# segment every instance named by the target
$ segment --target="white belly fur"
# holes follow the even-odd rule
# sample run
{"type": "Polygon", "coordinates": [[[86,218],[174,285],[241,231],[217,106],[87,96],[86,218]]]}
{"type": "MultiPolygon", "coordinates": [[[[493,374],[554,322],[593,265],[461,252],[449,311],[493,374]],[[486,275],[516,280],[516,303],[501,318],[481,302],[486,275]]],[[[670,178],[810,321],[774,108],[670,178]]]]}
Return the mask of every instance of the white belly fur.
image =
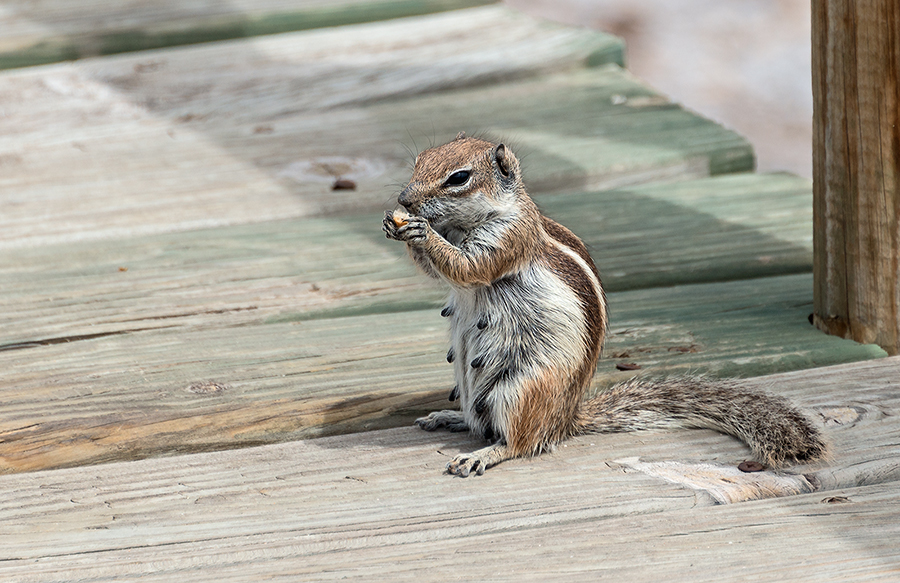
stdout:
{"type": "Polygon", "coordinates": [[[523,382],[542,375],[549,367],[563,375],[577,368],[586,356],[586,323],[581,303],[572,289],[564,284],[552,271],[540,265],[533,265],[514,278],[505,278],[491,285],[472,289],[454,288],[449,299],[454,312],[451,317],[451,339],[461,409],[469,426],[475,433],[483,435],[489,418],[494,439],[505,439],[510,415],[518,400],[523,382]],[[477,414],[475,407],[479,394],[485,394],[482,398],[490,414],[477,414]],[[476,326],[485,316],[489,321],[482,331],[476,326]],[[478,358],[484,359],[481,367],[473,368],[471,363],[478,358]],[[499,376],[502,380],[492,384],[499,376]]]}

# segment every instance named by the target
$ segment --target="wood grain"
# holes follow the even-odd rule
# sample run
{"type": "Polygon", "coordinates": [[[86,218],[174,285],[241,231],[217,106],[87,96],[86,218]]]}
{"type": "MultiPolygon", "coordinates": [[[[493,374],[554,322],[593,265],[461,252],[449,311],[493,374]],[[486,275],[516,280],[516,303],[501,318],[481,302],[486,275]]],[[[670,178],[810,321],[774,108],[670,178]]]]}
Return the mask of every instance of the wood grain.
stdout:
{"type": "MultiPolygon", "coordinates": [[[[286,311],[271,320],[255,321],[251,310],[132,322],[112,334],[70,336],[6,346],[0,353],[0,418],[0,472],[15,472],[237,447],[401,425],[434,408],[445,408],[453,374],[444,360],[447,331],[437,309],[317,319],[286,311]]],[[[715,376],[748,376],[882,357],[881,349],[820,334],[806,321],[811,303],[809,274],[736,282],[638,290],[610,294],[612,330],[596,380],[599,387],[632,375],[614,370],[617,362],[639,363],[643,375],[706,373],[715,376]]]]}
{"type": "Polygon", "coordinates": [[[3,3],[0,19],[0,69],[30,66],[93,56],[269,34],[398,18],[488,4],[493,0],[233,0],[226,2],[211,0],[193,0],[177,2],[166,0],[138,3],[111,3],[100,0],[82,0],[75,2],[43,0],[39,3],[26,0],[11,0],[3,3]]]}
{"type": "MultiPolygon", "coordinates": [[[[623,578],[629,580],[895,580],[900,458],[896,453],[899,360],[887,358],[830,369],[817,366],[883,357],[881,349],[819,334],[806,320],[810,310],[808,185],[784,176],[706,176],[751,169],[754,155],[745,140],[674,105],[621,70],[622,46],[615,38],[536,21],[497,7],[98,59],[0,74],[0,248],[0,474],[0,505],[0,579],[13,581],[447,579],[623,578]],[[451,373],[443,358],[447,331],[436,309],[443,292],[415,275],[400,249],[379,237],[377,216],[406,178],[413,151],[463,130],[508,140],[525,161],[528,184],[548,213],[569,224],[591,244],[611,289],[612,331],[595,388],[632,376],[614,369],[615,363],[639,363],[641,374],[705,373],[716,377],[796,371],[746,382],[793,399],[822,426],[832,446],[833,460],[776,474],[738,476],[733,469],[749,452],[735,440],[707,431],[591,436],[570,440],[549,456],[507,462],[476,479],[452,479],[441,472],[449,456],[481,446],[466,436],[395,428],[432,409],[446,406],[451,373]],[[354,181],[357,190],[331,191],[337,177],[354,181]]],[[[102,5],[107,19],[96,23],[96,4],[49,3],[29,17],[39,34],[18,55],[69,56],[215,38],[325,22],[331,9],[352,20],[376,4],[381,12],[457,4],[433,1],[302,3],[302,14],[270,0],[250,5],[186,2],[176,8],[160,0],[134,23],[122,22],[118,7],[102,5]]]]}
{"type": "Polygon", "coordinates": [[[553,454],[507,462],[479,477],[462,480],[441,473],[447,457],[478,445],[464,436],[405,428],[240,450],[0,477],[1,577],[21,582],[141,580],[221,580],[225,581],[371,579],[413,580],[454,578],[462,567],[484,579],[548,580],[557,577],[624,577],[631,581],[717,581],[726,572],[729,580],[789,579],[800,581],[893,581],[898,573],[900,522],[896,449],[889,446],[898,430],[900,398],[895,382],[900,361],[893,359],[779,375],[752,382],[774,387],[817,413],[835,450],[831,463],[792,469],[813,477],[875,461],[896,468],[884,481],[844,482],[806,494],[722,506],[704,493],[622,468],[612,460],[637,456],[648,462],[701,461],[735,465],[747,452],[734,440],[706,431],[589,436],[572,440],[553,454]],[[837,424],[827,414],[843,406],[859,413],[855,420],[837,424]]]}
{"type": "MultiPolygon", "coordinates": [[[[401,245],[385,240],[378,230],[380,215],[367,214],[249,224],[186,232],[15,249],[0,264],[5,293],[0,296],[0,382],[4,388],[1,455],[7,472],[233,447],[404,424],[445,402],[451,378],[443,359],[447,332],[437,312],[446,292],[415,272],[401,245]]],[[[737,175],[611,191],[540,196],[541,205],[588,240],[611,289],[672,282],[778,274],[793,263],[808,271],[809,183],[787,176],[737,175]]],[[[688,372],[748,376],[877,357],[881,350],[820,335],[805,320],[811,308],[808,276],[641,290],[610,294],[613,328],[597,382],[602,385],[628,376],[613,369],[616,363],[638,363],[646,374],[688,372]]]]}
{"type": "Polygon", "coordinates": [[[607,35],[540,22],[500,7],[486,7],[422,17],[89,60],[0,74],[0,98],[7,114],[0,120],[0,198],[5,210],[0,220],[0,249],[99,240],[308,216],[337,215],[384,208],[408,176],[412,153],[430,142],[454,137],[461,129],[509,139],[526,160],[532,192],[603,188],[667,178],[679,179],[752,168],[752,149],[744,139],[663,99],[616,66],[584,67],[614,60],[621,42],[607,35]],[[357,190],[332,191],[337,177],[354,180],[357,190]]]}
{"type": "MultiPolygon", "coordinates": [[[[0,304],[0,348],[159,327],[231,327],[239,324],[385,313],[436,307],[443,301],[445,290],[416,273],[401,244],[385,240],[380,230],[381,214],[365,214],[255,223],[176,233],[20,248],[0,256],[0,277],[4,281],[0,304]]],[[[808,182],[791,176],[739,174],[693,181],[650,185],[611,191],[564,194],[536,198],[545,211],[583,237],[598,262],[606,290],[613,291],[678,284],[732,280],[810,271],[810,194],[808,182]]]]}
{"type": "Polygon", "coordinates": [[[550,216],[574,230],[587,244],[599,268],[605,288],[612,291],[680,284],[736,280],[811,271],[812,236],[811,227],[811,186],[808,181],[786,174],[759,174],[739,173],[701,179],[654,183],[605,191],[536,197],[539,206],[550,216]]]}
{"type": "Polygon", "coordinates": [[[889,354],[900,354],[900,157],[900,4],[893,0],[831,0],[813,3],[814,174],[815,178],[815,300],[816,326],[828,333],[882,346],[889,354]]]}

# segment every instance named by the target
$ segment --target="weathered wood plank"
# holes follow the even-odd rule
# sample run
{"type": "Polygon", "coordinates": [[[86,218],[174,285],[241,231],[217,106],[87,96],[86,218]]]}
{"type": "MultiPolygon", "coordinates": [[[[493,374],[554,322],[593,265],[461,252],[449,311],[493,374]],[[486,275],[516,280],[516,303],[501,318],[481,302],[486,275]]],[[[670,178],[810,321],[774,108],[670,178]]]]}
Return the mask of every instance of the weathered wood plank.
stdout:
{"type": "Polygon", "coordinates": [[[0,96],[5,114],[0,120],[0,195],[5,211],[0,219],[0,247],[7,248],[131,236],[314,215],[346,215],[349,211],[381,208],[408,177],[409,144],[451,138],[463,129],[511,139],[525,157],[531,191],[596,188],[752,168],[752,149],[744,139],[665,100],[615,66],[582,69],[586,63],[608,62],[622,45],[613,37],[537,21],[500,7],[486,7],[415,18],[82,61],[0,74],[0,96]],[[357,190],[333,191],[330,187],[337,176],[355,180],[357,190]]]}
{"type": "MultiPolygon", "coordinates": [[[[186,451],[220,449],[406,424],[427,410],[445,406],[453,374],[444,360],[447,331],[436,310],[310,320],[307,313],[284,313],[268,322],[248,322],[241,312],[225,314],[215,326],[206,325],[202,314],[176,324],[134,322],[118,334],[61,338],[9,347],[0,356],[0,471],[11,472],[129,459],[186,451]]],[[[636,362],[646,374],[707,373],[716,376],[750,376],[884,356],[879,348],[823,335],[806,321],[811,305],[811,278],[808,274],[747,281],[622,292],[610,295],[613,329],[597,379],[600,386],[631,375],[614,369],[615,362],[636,362]]]]}
{"type": "Polygon", "coordinates": [[[611,291],[678,284],[734,280],[792,273],[810,273],[812,268],[811,184],[806,180],[786,174],[752,174],[742,173],[688,181],[655,183],[607,191],[537,197],[537,201],[546,213],[574,230],[588,245],[600,270],[605,287],[611,291]]]}
{"type": "MultiPolygon", "coordinates": [[[[678,511],[635,515],[623,500],[613,516],[602,515],[603,506],[613,495],[586,503],[600,510],[586,516],[563,506],[571,490],[563,487],[537,501],[515,495],[512,506],[506,488],[499,497],[469,495],[460,501],[460,490],[439,499],[433,494],[444,491],[432,487],[427,503],[446,511],[437,516],[415,507],[404,513],[396,501],[388,504],[393,513],[364,515],[345,508],[344,500],[334,501],[332,508],[344,520],[331,527],[293,507],[264,524],[248,524],[255,509],[271,505],[264,493],[215,492],[211,499],[197,499],[206,522],[187,526],[192,540],[167,543],[172,538],[158,526],[141,525],[119,536],[118,528],[41,538],[29,548],[16,544],[10,551],[28,550],[41,560],[13,558],[0,565],[0,572],[22,583],[52,581],[113,581],[125,579],[251,582],[260,580],[287,581],[373,580],[411,581],[452,579],[462,570],[478,573],[479,580],[546,581],[561,577],[620,577],[634,582],[671,581],[720,581],[724,571],[730,581],[788,580],[806,582],[867,581],[893,583],[897,576],[896,486],[879,485],[844,491],[852,504],[825,504],[823,494],[810,494],[785,502],[753,503],[710,509],[689,509],[689,498],[678,511]],[[558,502],[541,507],[548,515],[523,514],[522,508],[535,508],[548,497],[558,502]],[[220,505],[243,494],[243,513],[220,505]],[[495,505],[489,513],[472,501],[476,498],[495,505]],[[102,549],[80,553],[78,545],[102,549]],[[62,547],[51,554],[48,541],[62,547]]],[[[331,487],[340,490],[346,498],[359,499],[354,480],[335,478],[331,487]]],[[[382,488],[380,506],[397,499],[396,491],[382,488]]],[[[673,494],[654,496],[650,502],[671,501],[673,494]]],[[[175,507],[198,511],[176,497],[175,507]]],[[[180,517],[168,530],[174,530],[186,520],[180,517]]],[[[187,487],[183,493],[191,497],[195,492],[187,487]]]]}
{"type": "Polygon", "coordinates": [[[6,0],[0,10],[0,69],[30,66],[93,56],[294,31],[375,21],[445,11],[492,3],[497,0],[234,0],[227,2],[211,0],[170,1],[162,0],[146,3],[110,3],[102,0],[56,1],[6,0]]]}
{"type": "Polygon", "coordinates": [[[892,444],[900,427],[899,358],[755,379],[762,387],[771,385],[815,412],[835,450],[831,463],[792,469],[817,477],[877,461],[895,468],[883,481],[839,482],[809,494],[721,506],[702,493],[625,469],[614,460],[637,455],[650,462],[705,460],[734,465],[747,453],[735,440],[706,431],[589,436],[572,440],[554,454],[503,463],[479,478],[455,479],[440,473],[449,456],[477,445],[465,436],[405,428],[240,450],[0,477],[0,545],[4,549],[0,577],[18,581],[109,581],[140,576],[149,581],[216,579],[221,581],[370,579],[412,580],[453,578],[463,568],[483,579],[545,580],[561,575],[587,577],[610,575],[631,581],[719,581],[726,572],[729,580],[789,579],[799,581],[894,581],[898,573],[900,524],[900,458],[892,444]],[[838,412],[844,408],[856,412],[853,419],[838,412]]]}
{"type": "MultiPolygon", "coordinates": [[[[380,214],[369,214],[240,225],[180,233],[21,248],[0,256],[0,280],[4,281],[0,304],[0,347],[156,327],[223,327],[285,319],[293,320],[393,312],[435,307],[444,299],[444,289],[416,273],[401,244],[385,240],[380,231],[380,214]]],[[[810,271],[810,194],[808,182],[788,175],[736,174],[694,181],[648,185],[621,190],[542,196],[537,201],[547,212],[583,237],[595,255],[608,291],[686,283],[728,280],[810,271]]]]}
{"type": "Polygon", "coordinates": [[[0,303],[0,345],[14,344],[159,327],[232,327],[245,323],[263,323],[287,313],[293,321],[305,312],[309,318],[427,308],[438,304],[446,293],[416,273],[402,246],[386,241],[380,230],[381,216],[373,214],[360,217],[307,219],[234,226],[179,233],[17,249],[0,258],[0,277],[4,282],[0,303]]]}
{"type": "Polygon", "coordinates": [[[812,4],[813,41],[814,151],[813,160],[815,184],[814,212],[816,228],[815,283],[815,324],[824,332],[882,346],[889,354],[900,354],[900,159],[900,4],[892,0],[828,0],[812,4]]]}
{"type": "Polygon", "coordinates": [[[653,90],[641,85],[640,81],[613,64],[593,69],[576,71],[569,75],[554,75],[507,84],[489,86],[477,91],[439,92],[404,102],[400,108],[391,103],[374,104],[370,110],[386,127],[433,124],[433,135],[452,138],[465,119],[465,131],[508,141],[518,153],[526,158],[526,179],[532,192],[608,188],[671,179],[696,177],[752,170],[755,162],[751,146],[741,137],[684,109],[653,90]]]}

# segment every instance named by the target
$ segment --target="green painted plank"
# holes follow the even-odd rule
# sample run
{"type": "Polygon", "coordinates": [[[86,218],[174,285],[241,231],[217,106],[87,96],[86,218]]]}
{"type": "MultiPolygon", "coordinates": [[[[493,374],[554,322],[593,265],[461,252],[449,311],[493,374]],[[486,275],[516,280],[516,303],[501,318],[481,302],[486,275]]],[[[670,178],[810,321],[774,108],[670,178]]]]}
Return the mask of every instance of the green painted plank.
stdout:
{"type": "Polygon", "coordinates": [[[698,180],[652,184],[607,191],[536,197],[545,213],[574,230],[587,244],[600,270],[604,285],[611,291],[691,283],[737,280],[793,273],[812,273],[812,189],[808,180],[785,174],[733,174],[698,180]]]}
{"type": "Polygon", "coordinates": [[[366,112],[380,122],[386,136],[396,136],[399,128],[430,127],[430,141],[439,143],[460,131],[508,142],[523,160],[525,178],[531,192],[610,188],[615,186],[754,170],[755,162],[752,146],[741,136],[670,101],[615,65],[600,67],[470,89],[449,90],[405,100],[373,104],[366,112]]]}
{"type": "MultiPolygon", "coordinates": [[[[288,85],[280,87],[279,66],[255,82],[234,74],[203,76],[196,59],[174,74],[172,62],[158,67],[169,71],[134,74],[135,61],[130,58],[80,65],[94,81],[82,87],[65,71],[11,77],[7,95],[13,115],[6,124],[0,118],[0,155],[5,171],[0,177],[1,196],[13,204],[0,220],[0,247],[34,245],[165,231],[191,230],[208,224],[222,225],[325,214],[333,216],[385,207],[409,177],[411,128],[426,128],[434,134],[419,139],[451,139],[460,130],[479,129],[498,139],[508,140],[523,161],[526,183],[531,193],[607,188],[656,180],[706,176],[723,160],[743,160],[744,170],[752,166],[752,149],[742,138],[675,105],[631,107],[613,103],[610,96],[628,90],[637,98],[650,92],[618,68],[601,68],[397,100],[389,88],[380,102],[362,105],[349,103],[323,111],[314,99],[305,105],[291,101],[288,85]],[[356,181],[357,190],[332,191],[333,177],[323,169],[332,167],[356,181]],[[102,88],[114,80],[129,97],[102,88]],[[152,102],[158,110],[150,113],[134,104],[152,102]],[[26,102],[21,96],[33,90],[41,96],[26,102]],[[45,128],[58,122],[51,136],[45,128]],[[117,80],[116,73],[131,71],[117,80]]],[[[307,92],[320,94],[324,104],[338,90],[331,82],[312,74],[307,92]]],[[[339,98],[353,100],[352,90],[344,91],[339,98]]]]}
{"type": "MultiPolygon", "coordinates": [[[[256,223],[174,233],[21,248],[0,255],[0,280],[4,281],[0,304],[0,346],[161,326],[216,327],[255,322],[295,321],[403,311],[439,306],[446,290],[416,272],[402,245],[382,237],[378,212],[352,215],[256,223]]],[[[650,185],[622,190],[538,196],[537,201],[549,215],[570,227],[588,243],[608,291],[811,272],[809,182],[789,175],[738,174],[700,180],[650,185]]]]}
{"type": "MultiPolygon", "coordinates": [[[[262,324],[237,321],[226,327],[184,326],[139,330],[29,346],[8,347],[0,355],[0,471],[11,472],[237,447],[406,424],[429,408],[444,407],[453,374],[444,359],[447,339],[446,324],[435,310],[262,324]]],[[[797,275],[746,281],[610,293],[612,333],[596,382],[601,386],[634,374],[614,371],[615,362],[634,362],[642,366],[641,374],[705,373],[714,376],[749,376],[882,357],[881,349],[823,335],[806,321],[811,308],[811,275],[797,275]]]]}
{"type": "MultiPolygon", "coordinates": [[[[461,119],[438,102],[418,108],[416,121],[401,114],[427,95],[448,92],[457,108],[469,98],[456,93],[463,86],[471,96],[473,112],[481,106],[483,92],[494,94],[508,83],[554,75],[556,86],[602,53],[621,49],[621,41],[610,36],[533,19],[497,5],[425,16],[117,56],[0,73],[0,97],[5,113],[0,120],[0,199],[6,210],[0,217],[0,247],[17,247],[198,228],[381,208],[408,174],[414,143],[440,125],[454,128],[447,138],[455,137],[461,119]],[[330,187],[338,175],[356,181],[356,190],[333,191],[330,187]]],[[[698,156],[698,173],[706,173],[704,154],[674,147],[669,154],[631,161],[629,150],[588,162],[584,171],[597,178],[619,165],[616,176],[639,180],[659,169],[682,172],[686,157],[698,156]]],[[[542,82],[509,85],[510,92],[530,92],[518,103],[539,118],[546,92],[542,82]]],[[[611,75],[617,87],[647,92],[618,69],[597,68],[585,83],[596,85],[611,75]]],[[[750,146],[710,122],[697,122],[722,138],[707,149],[707,157],[736,141],[738,149],[750,146]]],[[[628,114],[652,124],[652,116],[623,105],[616,114],[628,114]]],[[[497,121],[510,124],[524,112],[520,108],[497,121]]],[[[600,132],[605,118],[597,116],[594,127],[600,132]]],[[[700,119],[681,111],[684,120],[700,119]]]]}
{"type": "Polygon", "coordinates": [[[128,3],[120,5],[103,2],[68,2],[61,0],[38,3],[21,1],[5,3],[4,28],[0,33],[0,69],[16,68],[96,56],[280,33],[377,21],[454,10],[493,3],[497,0],[307,0],[220,3],[215,5],[199,0],[154,3],[153,10],[142,10],[128,3]]]}
{"type": "Polygon", "coordinates": [[[0,302],[0,346],[156,327],[218,327],[288,318],[292,320],[426,308],[438,304],[445,292],[417,274],[402,245],[386,240],[381,231],[381,215],[367,214],[362,217],[308,219],[226,227],[178,233],[17,249],[0,256],[0,280],[4,281],[0,302]]]}
{"type": "Polygon", "coordinates": [[[883,357],[885,352],[874,345],[863,345],[822,334],[809,323],[808,317],[812,312],[812,274],[801,274],[721,283],[697,284],[629,291],[610,294],[611,337],[605,348],[600,370],[608,375],[614,363],[633,362],[642,366],[642,374],[709,374],[716,377],[749,377],[883,357]]]}
{"type": "MultiPolygon", "coordinates": [[[[0,257],[4,293],[0,297],[0,346],[163,326],[210,327],[232,326],[237,323],[294,321],[407,311],[439,306],[446,290],[416,272],[402,245],[386,240],[380,231],[381,214],[367,213],[346,216],[257,223],[167,234],[20,248],[0,257]]],[[[811,271],[809,182],[789,175],[741,174],[618,190],[541,196],[536,198],[547,214],[570,227],[588,243],[609,292],[678,284],[735,280],[811,271]]]]}

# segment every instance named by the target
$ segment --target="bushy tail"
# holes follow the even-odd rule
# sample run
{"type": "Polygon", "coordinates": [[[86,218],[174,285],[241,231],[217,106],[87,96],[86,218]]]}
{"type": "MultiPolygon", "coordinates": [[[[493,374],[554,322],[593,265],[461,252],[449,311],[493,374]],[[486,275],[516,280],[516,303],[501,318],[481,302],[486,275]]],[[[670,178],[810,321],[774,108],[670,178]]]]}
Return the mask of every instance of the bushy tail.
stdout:
{"type": "Polygon", "coordinates": [[[713,429],[741,439],[749,446],[758,460],[776,468],[787,462],[807,462],[823,457],[826,453],[826,446],[818,429],[784,398],[743,388],[734,380],[715,380],[700,378],[675,378],[663,380],[631,380],[618,384],[583,403],[576,420],[578,428],[584,433],[622,432],[646,429],[681,427],[713,429]]]}

